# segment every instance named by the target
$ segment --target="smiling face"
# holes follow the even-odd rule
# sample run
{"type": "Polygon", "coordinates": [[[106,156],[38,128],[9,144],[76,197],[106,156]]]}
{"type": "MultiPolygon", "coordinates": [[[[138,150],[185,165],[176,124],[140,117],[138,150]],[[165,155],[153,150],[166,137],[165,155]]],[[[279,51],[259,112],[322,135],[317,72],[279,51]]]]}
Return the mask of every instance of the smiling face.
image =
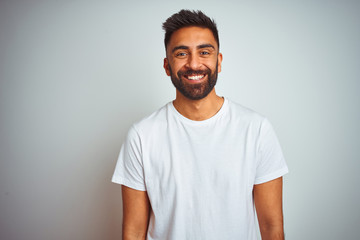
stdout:
{"type": "Polygon", "coordinates": [[[207,28],[191,26],[182,28],[173,33],[167,47],[167,58],[164,59],[164,68],[168,76],[170,76],[173,83],[179,93],[192,100],[198,100],[207,96],[213,89],[217,80],[217,75],[221,70],[221,66],[222,56],[219,52],[217,43],[211,31],[207,28]]]}

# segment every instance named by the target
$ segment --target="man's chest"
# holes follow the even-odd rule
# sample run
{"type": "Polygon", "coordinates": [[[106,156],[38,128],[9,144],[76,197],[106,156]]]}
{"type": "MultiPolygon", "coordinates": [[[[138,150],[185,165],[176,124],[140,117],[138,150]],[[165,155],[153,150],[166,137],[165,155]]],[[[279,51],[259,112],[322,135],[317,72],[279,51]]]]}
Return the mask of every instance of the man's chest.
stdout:
{"type": "Polygon", "coordinates": [[[220,132],[210,128],[187,128],[181,129],[178,128],[174,129],[165,129],[143,142],[143,157],[145,181],[150,188],[155,188],[161,191],[183,191],[187,193],[193,189],[201,189],[208,188],[220,190],[226,187],[248,188],[252,186],[256,165],[256,139],[249,135],[249,131],[241,131],[232,128],[222,129],[220,132]]]}

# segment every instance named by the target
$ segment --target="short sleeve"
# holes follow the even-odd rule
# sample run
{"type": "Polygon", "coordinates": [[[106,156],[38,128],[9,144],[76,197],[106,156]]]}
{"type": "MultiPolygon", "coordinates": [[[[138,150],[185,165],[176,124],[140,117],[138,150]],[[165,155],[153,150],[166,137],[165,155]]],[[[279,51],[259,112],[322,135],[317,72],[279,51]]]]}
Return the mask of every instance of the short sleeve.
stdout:
{"type": "Polygon", "coordinates": [[[134,126],[131,127],[123,144],[121,148],[117,163],[115,169],[115,171],[112,178],[112,182],[120,184],[138,190],[142,191],[146,191],[146,186],[145,186],[143,165],[142,158],[141,144],[141,140],[139,135],[134,126]]]}
{"type": "Polygon", "coordinates": [[[288,168],[285,161],[281,148],[280,144],[271,124],[267,119],[264,119],[261,124],[259,134],[258,149],[258,155],[256,171],[255,180],[254,184],[259,184],[267,182],[275,179],[282,176],[288,172],[288,168]]]}

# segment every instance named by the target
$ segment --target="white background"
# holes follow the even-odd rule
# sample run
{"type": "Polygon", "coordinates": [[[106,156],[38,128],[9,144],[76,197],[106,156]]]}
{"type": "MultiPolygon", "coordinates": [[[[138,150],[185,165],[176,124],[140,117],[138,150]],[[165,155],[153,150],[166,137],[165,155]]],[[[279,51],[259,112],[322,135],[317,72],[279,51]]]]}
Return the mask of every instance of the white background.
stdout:
{"type": "Polygon", "coordinates": [[[217,1],[142,1],[24,1],[2,1],[0,3],[0,206],[0,239],[5,240],[100,240],[120,239],[122,208],[120,186],[110,182],[121,144],[130,125],[173,99],[176,93],[162,66],[164,55],[162,23],[167,17],[183,8],[200,9],[216,20],[219,29],[221,50],[224,56],[223,69],[218,78],[217,93],[262,113],[270,119],[280,140],[290,171],[284,179],[284,209],[286,238],[293,240],[320,240],[357,239],[360,234],[359,185],[360,149],[359,138],[360,107],[360,1],[217,1]]]}

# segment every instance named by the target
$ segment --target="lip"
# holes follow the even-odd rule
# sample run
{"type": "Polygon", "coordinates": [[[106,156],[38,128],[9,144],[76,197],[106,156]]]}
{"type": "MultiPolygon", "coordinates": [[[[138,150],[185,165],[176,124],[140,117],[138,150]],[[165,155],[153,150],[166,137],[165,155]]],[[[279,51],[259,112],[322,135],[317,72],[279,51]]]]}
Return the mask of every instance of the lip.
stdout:
{"type": "Polygon", "coordinates": [[[182,78],[186,81],[190,83],[199,83],[205,80],[207,75],[208,74],[202,74],[202,77],[199,78],[198,76],[200,75],[194,76],[190,76],[194,79],[189,79],[187,75],[182,76],[182,78]]]}

